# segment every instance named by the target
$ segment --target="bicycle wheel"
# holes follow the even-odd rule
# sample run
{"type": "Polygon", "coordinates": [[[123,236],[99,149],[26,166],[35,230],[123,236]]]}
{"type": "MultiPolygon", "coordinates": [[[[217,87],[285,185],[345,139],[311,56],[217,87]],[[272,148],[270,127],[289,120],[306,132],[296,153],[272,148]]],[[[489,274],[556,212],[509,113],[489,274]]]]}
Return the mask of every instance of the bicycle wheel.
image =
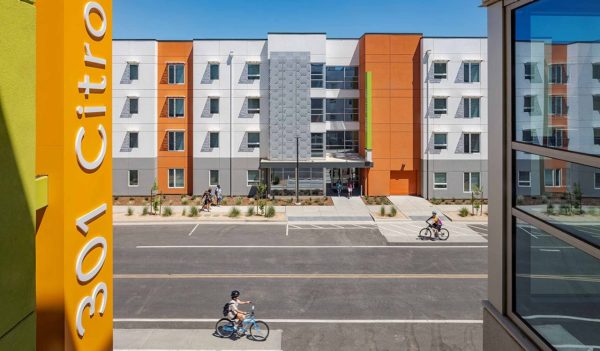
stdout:
{"type": "Polygon", "coordinates": [[[233,334],[234,330],[234,323],[230,320],[226,318],[222,318],[216,323],[215,328],[216,333],[220,336],[225,338],[229,337],[233,334]]]}
{"type": "Polygon", "coordinates": [[[421,229],[421,231],[419,233],[419,238],[424,238],[426,237],[431,238],[432,234],[430,229],[426,227],[426,228],[421,229]]]}
{"type": "Polygon", "coordinates": [[[269,334],[269,327],[266,322],[258,320],[250,328],[250,334],[254,341],[262,341],[266,340],[269,334]]]}
{"type": "Polygon", "coordinates": [[[446,240],[448,239],[450,234],[449,232],[446,228],[442,228],[438,233],[438,238],[441,240],[446,240]]]}

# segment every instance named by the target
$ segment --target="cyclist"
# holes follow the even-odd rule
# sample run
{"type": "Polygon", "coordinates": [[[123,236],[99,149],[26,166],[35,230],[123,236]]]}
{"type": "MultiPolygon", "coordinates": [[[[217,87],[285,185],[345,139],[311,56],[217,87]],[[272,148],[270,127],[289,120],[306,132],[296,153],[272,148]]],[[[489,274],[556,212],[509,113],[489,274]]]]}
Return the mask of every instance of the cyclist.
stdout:
{"type": "Polygon", "coordinates": [[[237,320],[237,326],[241,326],[242,323],[248,313],[238,309],[238,304],[251,304],[253,301],[243,301],[239,298],[240,294],[239,290],[235,290],[231,292],[231,300],[229,303],[229,311],[228,318],[233,321],[237,320]]]}
{"type": "Polygon", "coordinates": [[[438,215],[436,211],[432,211],[432,216],[426,220],[426,223],[428,223],[430,227],[435,229],[434,231],[436,239],[438,237],[438,233],[442,228],[442,222],[438,215]],[[434,223],[429,223],[430,220],[434,221],[432,222],[434,223]]]}

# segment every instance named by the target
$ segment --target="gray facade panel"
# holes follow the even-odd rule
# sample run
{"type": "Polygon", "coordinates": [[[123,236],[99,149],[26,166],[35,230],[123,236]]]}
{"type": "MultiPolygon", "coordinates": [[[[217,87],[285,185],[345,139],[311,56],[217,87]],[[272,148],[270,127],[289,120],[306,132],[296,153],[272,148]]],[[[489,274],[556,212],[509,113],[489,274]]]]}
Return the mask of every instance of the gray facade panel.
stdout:
{"type": "Polygon", "coordinates": [[[270,111],[270,136],[269,140],[270,152],[269,159],[274,160],[296,160],[296,136],[299,141],[298,151],[300,160],[309,160],[311,156],[310,121],[310,53],[306,52],[272,52],[270,62],[270,101],[269,105],[270,111]]]}
{"type": "Polygon", "coordinates": [[[231,159],[231,166],[229,158],[194,158],[193,163],[193,194],[200,195],[209,188],[214,188],[214,185],[209,185],[210,170],[219,170],[219,184],[223,190],[224,197],[230,195],[230,173],[232,174],[231,181],[231,195],[236,196],[246,196],[249,194],[251,187],[247,185],[247,170],[259,170],[259,158],[237,158],[231,159]]]}
{"type": "Polygon", "coordinates": [[[487,198],[488,181],[487,160],[430,160],[427,168],[427,160],[422,160],[422,176],[424,181],[422,181],[423,187],[422,191],[423,197],[443,199],[466,199],[471,198],[471,193],[464,191],[464,185],[463,181],[465,172],[479,172],[481,185],[483,188],[483,197],[487,198]],[[434,189],[434,172],[446,173],[447,189],[434,189]]]}
{"type": "Polygon", "coordinates": [[[113,158],[113,195],[118,196],[147,196],[149,195],[156,178],[156,158],[113,158]],[[138,170],[138,186],[129,186],[129,170],[138,170]]]}

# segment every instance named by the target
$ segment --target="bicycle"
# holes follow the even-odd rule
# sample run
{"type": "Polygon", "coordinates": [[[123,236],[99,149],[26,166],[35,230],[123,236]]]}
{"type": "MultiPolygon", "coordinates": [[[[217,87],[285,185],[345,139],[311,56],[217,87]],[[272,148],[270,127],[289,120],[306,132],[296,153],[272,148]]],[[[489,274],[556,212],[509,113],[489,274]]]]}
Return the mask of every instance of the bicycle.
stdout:
{"type": "Polygon", "coordinates": [[[238,336],[242,336],[249,331],[251,338],[256,341],[265,341],[269,334],[269,327],[267,323],[261,320],[256,320],[255,315],[255,308],[253,304],[251,312],[243,321],[241,326],[236,328],[237,322],[234,321],[228,318],[222,318],[216,323],[215,328],[217,335],[224,338],[230,338],[235,332],[238,336]]]}
{"type": "Polygon", "coordinates": [[[426,238],[430,239],[428,240],[433,240],[433,234],[437,234],[436,235],[440,240],[444,241],[448,239],[450,234],[448,230],[445,228],[440,229],[439,231],[429,223],[430,222],[425,221],[428,225],[428,226],[420,230],[418,237],[418,238],[422,240],[426,238]]]}

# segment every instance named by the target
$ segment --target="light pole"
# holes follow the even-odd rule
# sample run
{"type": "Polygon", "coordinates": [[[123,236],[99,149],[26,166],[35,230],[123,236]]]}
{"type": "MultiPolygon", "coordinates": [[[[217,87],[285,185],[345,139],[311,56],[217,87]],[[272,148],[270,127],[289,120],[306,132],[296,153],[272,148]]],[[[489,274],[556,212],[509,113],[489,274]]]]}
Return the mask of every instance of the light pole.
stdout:
{"type": "Polygon", "coordinates": [[[234,52],[230,51],[228,59],[230,68],[230,93],[229,100],[230,114],[229,133],[230,145],[229,149],[230,153],[229,162],[229,196],[232,197],[232,169],[233,135],[232,131],[233,115],[233,58],[234,52]]]}
{"type": "Polygon", "coordinates": [[[425,113],[426,123],[426,145],[425,149],[426,155],[426,175],[425,179],[426,185],[426,199],[429,199],[429,180],[430,176],[429,171],[429,149],[428,144],[429,146],[429,55],[432,50],[426,50],[425,54],[426,64],[426,109],[425,113]]]}
{"type": "Polygon", "coordinates": [[[299,149],[299,136],[296,136],[296,190],[296,203],[297,205],[300,204],[299,197],[299,149]]]}

